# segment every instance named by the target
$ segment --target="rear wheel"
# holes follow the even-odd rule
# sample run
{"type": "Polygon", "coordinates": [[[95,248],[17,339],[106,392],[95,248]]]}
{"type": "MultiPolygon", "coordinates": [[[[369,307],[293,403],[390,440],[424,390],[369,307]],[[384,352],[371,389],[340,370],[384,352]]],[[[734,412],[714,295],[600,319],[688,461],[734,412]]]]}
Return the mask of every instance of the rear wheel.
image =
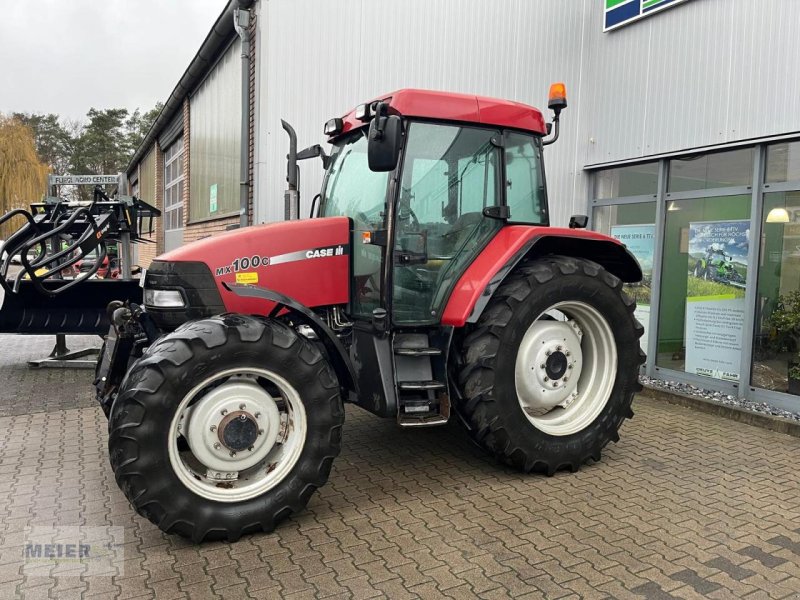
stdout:
{"type": "Polygon", "coordinates": [[[560,468],[576,470],[589,459],[599,460],[602,448],[610,441],[618,441],[618,430],[625,418],[632,417],[631,402],[639,388],[638,371],[645,358],[638,341],[644,330],[632,315],[636,305],[622,290],[621,281],[591,261],[565,257],[550,257],[523,264],[499,287],[475,327],[464,340],[459,381],[464,399],[459,406],[477,442],[500,460],[525,471],[540,471],[551,475],[560,468]]]}
{"type": "Polygon", "coordinates": [[[123,382],[110,416],[109,451],[117,482],[136,510],[168,533],[176,533],[200,542],[205,539],[237,540],[244,533],[273,530],[277,523],[303,508],[315,490],[326,482],[334,458],[339,454],[344,415],[337,380],[326,359],[312,343],[281,322],[254,317],[225,315],[190,323],[157,341],[133,366],[123,382]]]}

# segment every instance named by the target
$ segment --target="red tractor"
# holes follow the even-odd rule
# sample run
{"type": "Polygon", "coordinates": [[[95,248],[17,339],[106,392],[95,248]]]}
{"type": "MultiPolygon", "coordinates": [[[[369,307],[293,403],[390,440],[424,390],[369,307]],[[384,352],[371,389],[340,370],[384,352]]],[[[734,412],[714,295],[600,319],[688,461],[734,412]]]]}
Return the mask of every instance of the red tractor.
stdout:
{"type": "Polygon", "coordinates": [[[550,88],[555,132],[537,109],[515,102],[466,95],[404,89],[364,104],[324,125],[333,150],[329,157],[317,146],[289,154],[289,207],[297,214],[296,160],[320,156],[327,172],[310,218],[252,226],[186,245],[157,258],[144,275],[144,306],[118,302],[108,306],[112,324],[97,370],[98,399],[109,417],[109,454],[117,482],[135,509],[165,531],[198,540],[235,539],[249,532],[273,530],[278,522],[303,509],[315,489],[325,484],[340,448],[346,401],[407,427],[444,425],[454,415],[477,443],[502,462],[526,472],[575,471],[618,437],[618,429],[629,416],[643,354],[638,345],[643,329],[633,316],[635,303],[623,291],[623,282],[639,282],[642,273],[636,259],[615,239],[585,230],[586,217],[573,217],[569,228],[550,228],[541,148],[557,138],[559,112],[567,105],[563,86],[550,88]]]}

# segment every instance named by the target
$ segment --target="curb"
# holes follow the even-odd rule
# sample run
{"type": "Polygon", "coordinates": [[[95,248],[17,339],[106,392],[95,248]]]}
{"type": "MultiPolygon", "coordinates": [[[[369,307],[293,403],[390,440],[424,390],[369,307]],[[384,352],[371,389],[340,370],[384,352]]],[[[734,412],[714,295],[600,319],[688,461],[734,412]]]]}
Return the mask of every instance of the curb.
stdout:
{"type": "Polygon", "coordinates": [[[771,415],[766,415],[740,408],[725,405],[702,398],[695,397],[677,392],[667,391],[660,388],[645,385],[639,395],[652,399],[658,400],[685,407],[750,425],[800,438],[800,421],[796,421],[771,415]]]}

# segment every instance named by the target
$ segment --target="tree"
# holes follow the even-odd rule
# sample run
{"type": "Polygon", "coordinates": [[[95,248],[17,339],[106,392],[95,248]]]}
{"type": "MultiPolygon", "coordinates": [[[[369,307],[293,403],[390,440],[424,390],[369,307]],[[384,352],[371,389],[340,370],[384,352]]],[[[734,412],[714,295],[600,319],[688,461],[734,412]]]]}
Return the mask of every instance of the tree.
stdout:
{"type": "MultiPolygon", "coordinates": [[[[33,132],[18,119],[0,114],[0,215],[16,208],[27,208],[28,203],[40,201],[46,190],[49,167],[38,158],[33,132]]],[[[24,221],[20,219],[13,219],[0,226],[0,239],[4,239],[23,225],[24,221]]]]}
{"type": "Polygon", "coordinates": [[[73,173],[100,174],[110,174],[120,172],[126,165],[130,153],[125,125],[128,114],[127,109],[118,108],[101,110],[91,108],[87,114],[88,121],[76,140],[71,163],[73,173]]]}
{"type": "Polygon", "coordinates": [[[12,117],[18,120],[29,127],[33,135],[37,153],[41,161],[49,165],[53,173],[62,174],[69,171],[73,150],[75,125],[71,123],[62,124],[58,114],[18,113],[13,113],[12,117]]]}
{"type": "Polygon", "coordinates": [[[133,154],[142,143],[147,133],[150,129],[164,106],[162,102],[157,102],[154,108],[149,111],[142,113],[138,107],[131,114],[126,122],[126,128],[128,136],[129,158],[133,156],[133,154]]]}

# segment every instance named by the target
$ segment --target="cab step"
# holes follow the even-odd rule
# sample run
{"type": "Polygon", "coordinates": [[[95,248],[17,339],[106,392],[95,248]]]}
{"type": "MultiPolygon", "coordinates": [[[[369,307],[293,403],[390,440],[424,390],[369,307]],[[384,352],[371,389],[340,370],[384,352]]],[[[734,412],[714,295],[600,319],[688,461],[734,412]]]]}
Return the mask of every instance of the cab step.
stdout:
{"type": "Polygon", "coordinates": [[[446,386],[444,383],[437,381],[432,380],[428,381],[404,381],[398,382],[399,389],[405,391],[422,391],[446,389],[446,386]]]}
{"type": "Polygon", "coordinates": [[[397,355],[414,357],[421,356],[438,356],[442,354],[441,350],[437,348],[425,347],[395,347],[393,352],[397,355]]]}
{"type": "Polygon", "coordinates": [[[442,415],[437,413],[430,413],[425,415],[413,415],[401,414],[398,418],[398,424],[402,427],[423,427],[441,425],[448,423],[448,417],[442,415]]]}

